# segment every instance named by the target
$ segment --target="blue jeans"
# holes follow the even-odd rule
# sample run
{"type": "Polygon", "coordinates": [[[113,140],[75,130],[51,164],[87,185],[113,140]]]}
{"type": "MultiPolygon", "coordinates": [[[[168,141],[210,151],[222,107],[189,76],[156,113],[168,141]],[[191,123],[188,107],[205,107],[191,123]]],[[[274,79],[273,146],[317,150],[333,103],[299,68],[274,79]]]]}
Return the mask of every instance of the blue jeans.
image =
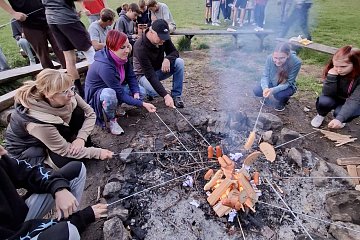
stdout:
{"type": "MultiPolygon", "coordinates": [[[[115,90],[111,88],[105,88],[101,91],[100,98],[101,103],[102,101],[102,106],[106,115],[109,121],[115,118],[117,106],[122,103],[118,103],[118,101],[115,90]]],[[[139,86],[140,90],[140,100],[143,100],[146,94],[146,90],[141,86],[139,86]]],[[[133,96],[132,92],[130,90],[128,85],[127,84],[124,88],[124,94],[129,94],[127,95],[133,96]]]]}
{"type": "MultiPolygon", "coordinates": [[[[170,68],[170,72],[166,73],[164,73],[160,70],[156,71],[156,74],[159,80],[161,81],[173,76],[172,88],[171,92],[171,96],[175,97],[177,96],[181,96],[182,94],[183,85],[184,73],[184,63],[183,59],[179,58],[177,58],[175,62],[170,68]]],[[[139,79],[139,85],[146,89],[146,93],[148,96],[155,97],[159,96],[159,95],[154,89],[151,84],[146,78],[147,77],[143,76],[139,79]]]]}
{"type": "Polygon", "coordinates": [[[17,42],[17,45],[24,50],[24,51],[28,57],[30,62],[30,64],[36,64],[35,56],[34,55],[32,51],[30,43],[24,38],[20,38],[17,42]]]}
{"type": "Polygon", "coordinates": [[[260,26],[262,29],[264,24],[265,10],[266,5],[262,5],[256,4],[254,10],[254,14],[255,22],[259,28],[260,26]]]}
{"type": "MultiPolygon", "coordinates": [[[[328,96],[321,95],[321,96],[317,98],[316,104],[316,108],[319,115],[324,116],[326,116],[330,111],[334,109],[334,113],[333,114],[335,118],[341,110],[342,106],[344,105],[345,101],[340,101],[335,99],[328,96]]],[[[358,109],[347,119],[346,118],[344,122],[349,122],[356,118],[360,116],[360,108],[356,108],[358,109]]]]}
{"type": "MultiPolygon", "coordinates": [[[[280,103],[278,104],[284,105],[287,103],[290,98],[295,92],[293,88],[292,87],[288,87],[288,88],[282,91],[278,92],[274,94],[273,95],[275,99],[280,103]]],[[[259,85],[253,89],[253,91],[255,96],[259,97],[263,97],[263,90],[261,86],[259,85]]]]}
{"type": "Polygon", "coordinates": [[[287,20],[285,25],[280,35],[280,37],[285,37],[290,27],[297,21],[299,21],[299,24],[303,32],[305,37],[310,40],[311,40],[311,36],[308,27],[308,20],[309,8],[310,10],[312,4],[310,3],[305,3],[301,4],[296,4],[296,5],[291,14],[287,20]]]}
{"type": "Polygon", "coordinates": [[[9,68],[5,55],[3,53],[1,47],[0,49],[0,71],[3,71],[9,69],[9,68]]]}

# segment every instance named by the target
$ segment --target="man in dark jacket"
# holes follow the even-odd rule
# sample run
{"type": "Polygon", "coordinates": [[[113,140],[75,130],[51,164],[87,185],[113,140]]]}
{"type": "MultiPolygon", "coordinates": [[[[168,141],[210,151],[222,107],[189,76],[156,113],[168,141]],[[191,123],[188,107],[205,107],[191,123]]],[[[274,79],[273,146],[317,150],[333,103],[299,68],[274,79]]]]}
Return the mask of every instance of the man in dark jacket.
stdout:
{"type": "Polygon", "coordinates": [[[82,163],[78,162],[72,162],[65,166],[57,172],[48,169],[40,165],[32,166],[28,162],[10,158],[4,148],[0,145],[0,239],[53,239],[56,235],[56,239],[80,239],[79,233],[85,229],[86,225],[94,221],[107,211],[107,207],[103,204],[99,204],[74,213],[77,209],[78,205],[78,201],[70,191],[77,188],[82,191],[85,181],[85,169],[82,163]],[[47,219],[41,219],[51,208],[55,199],[58,218],[57,220],[47,219]],[[24,197],[30,196],[25,200],[19,195],[15,188],[24,188],[29,192],[24,197]],[[67,221],[60,221],[61,217],[67,219],[67,221]]]}
{"type": "Polygon", "coordinates": [[[45,14],[45,10],[42,4],[41,0],[9,0],[10,7],[4,0],[0,0],[0,7],[10,14],[17,20],[20,21],[23,32],[26,38],[32,46],[38,57],[43,68],[54,68],[54,66],[49,55],[48,40],[51,45],[53,51],[59,60],[63,68],[67,67],[66,66],[65,59],[63,53],[59,48],[53,35],[50,30],[46,20],[45,14]]]}
{"type": "Polygon", "coordinates": [[[184,104],[181,97],[182,93],[184,74],[184,63],[183,59],[179,58],[179,54],[171,40],[170,35],[169,27],[166,21],[162,19],[158,19],[152,23],[152,26],[143,33],[141,38],[137,40],[134,46],[134,53],[133,57],[134,71],[137,76],[140,85],[146,89],[148,95],[152,97],[159,96],[159,95],[164,98],[166,106],[171,107],[183,108],[184,104]],[[171,76],[173,76],[173,81],[171,95],[164,88],[160,81],[165,80],[171,76]]]}

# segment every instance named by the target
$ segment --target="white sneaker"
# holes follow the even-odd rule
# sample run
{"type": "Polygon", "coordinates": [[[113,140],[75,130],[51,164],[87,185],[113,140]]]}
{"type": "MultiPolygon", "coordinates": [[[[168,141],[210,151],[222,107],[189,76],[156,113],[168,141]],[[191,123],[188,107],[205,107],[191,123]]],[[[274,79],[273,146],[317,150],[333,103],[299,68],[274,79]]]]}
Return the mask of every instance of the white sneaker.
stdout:
{"type": "Polygon", "coordinates": [[[114,135],[120,135],[124,133],[124,131],[119,124],[118,125],[117,119],[113,119],[115,120],[110,120],[109,124],[110,132],[114,135]]]}
{"type": "Polygon", "coordinates": [[[260,31],[264,31],[264,29],[260,27],[256,27],[254,30],[258,32],[260,31]]]}
{"type": "Polygon", "coordinates": [[[322,116],[318,114],[312,119],[311,123],[311,127],[312,126],[316,128],[319,128],[323,122],[323,121],[325,117],[322,116]]]}
{"type": "Polygon", "coordinates": [[[220,26],[219,23],[215,22],[213,22],[212,25],[215,26],[220,26]]]}

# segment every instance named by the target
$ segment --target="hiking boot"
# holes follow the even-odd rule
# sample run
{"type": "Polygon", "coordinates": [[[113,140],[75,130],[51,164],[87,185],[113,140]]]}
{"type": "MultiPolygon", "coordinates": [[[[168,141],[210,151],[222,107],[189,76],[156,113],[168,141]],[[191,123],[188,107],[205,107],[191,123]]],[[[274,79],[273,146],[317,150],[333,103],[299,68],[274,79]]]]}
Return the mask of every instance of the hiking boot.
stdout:
{"type": "Polygon", "coordinates": [[[323,121],[325,117],[322,116],[318,114],[312,119],[311,123],[311,127],[312,126],[316,128],[319,128],[323,122],[323,121]]]}
{"type": "Polygon", "coordinates": [[[175,107],[178,108],[184,108],[184,104],[182,99],[181,96],[175,96],[177,97],[173,97],[175,107]]]}
{"type": "Polygon", "coordinates": [[[119,124],[118,125],[117,119],[112,119],[114,120],[110,120],[109,125],[110,132],[114,135],[120,135],[124,133],[124,131],[119,124]]]}
{"type": "Polygon", "coordinates": [[[274,110],[280,112],[285,110],[285,105],[283,103],[279,103],[275,105],[277,106],[274,107],[274,110]]]}

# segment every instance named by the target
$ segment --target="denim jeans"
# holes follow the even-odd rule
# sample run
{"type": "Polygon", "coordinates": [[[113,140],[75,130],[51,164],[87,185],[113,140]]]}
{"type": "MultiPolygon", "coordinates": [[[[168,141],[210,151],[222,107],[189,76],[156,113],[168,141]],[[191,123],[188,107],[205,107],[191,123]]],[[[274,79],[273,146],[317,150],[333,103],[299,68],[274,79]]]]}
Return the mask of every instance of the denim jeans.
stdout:
{"type": "MultiPolygon", "coordinates": [[[[156,74],[159,80],[161,81],[173,76],[172,88],[171,92],[171,96],[175,97],[177,96],[181,96],[182,94],[183,85],[184,73],[184,63],[183,59],[179,58],[177,58],[175,62],[170,68],[170,72],[166,73],[164,73],[160,70],[156,71],[156,74]]],[[[159,96],[157,92],[154,89],[151,84],[146,78],[147,77],[143,76],[139,79],[139,85],[146,89],[146,93],[148,96],[155,97],[159,96]]]]}
{"type": "Polygon", "coordinates": [[[263,28],[264,22],[265,13],[265,9],[266,5],[262,5],[256,4],[254,10],[255,20],[255,24],[256,22],[257,26],[263,28]]]}
{"type": "MultiPolygon", "coordinates": [[[[278,92],[274,94],[273,95],[276,100],[282,105],[285,105],[293,94],[295,93],[294,89],[292,87],[288,87],[288,88],[282,91],[278,92]]],[[[253,91],[255,96],[259,97],[263,97],[263,90],[261,86],[259,85],[253,89],[253,91]]]]}
{"type": "MultiPolygon", "coordinates": [[[[122,104],[117,102],[118,101],[115,90],[111,88],[104,88],[101,93],[100,96],[100,101],[102,102],[102,106],[107,117],[109,121],[110,120],[114,119],[115,117],[118,104],[122,104]]],[[[140,90],[140,100],[143,100],[146,94],[146,90],[141,86],[139,86],[140,90]]],[[[125,95],[126,94],[127,94],[131,96],[134,96],[133,95],[128,85],[127,84],[124,88],[125,95]]]]}
{"type": "Polygon", "coordinates": [[[17,45],[24,50],[24,51],[28,57],[30,62],[30,64],[36,64],[35,56],[34,55],[32,51],[30,43],[24,38],[20,38],[17,42],[17,45]]]}
{"type": "Polygon", "coordinates": [[[287,20],[285,25],[281,32],[280,37],[285,37],[290,27],[297,21],[299,21],[299,24],[303,32],[305,37],[310,40],[311,40],[311,36],[308,27],[308,22],[309,8],[310,10],[312,4],[310,3],[305,3],[301,4],[297,4],[294,8],[291,14],[287,20]]]}
{"type": "Polygon", "coordinates": [[[9,69],[9,68],[5,55],[3,53],[1,47],[0,49],[0,71],[3,71],[9,69]]]}
{"type": "MultiPolygon", "coordinates": [[[[322,95],[323,96],[318,97],[316,103],[316,107],[318,114],[322,116],[326,116],[330,111],[334,109],[334,113],[333,114],[335,118],[341,110],[342,106],[344,105],[345,101],[340,101],[330,97],[322,95]]],[[[356,118],[360,116],[360,108],[358,108],[347,120],[346,118],[344,122],[349,122],[356,118]]]]}

